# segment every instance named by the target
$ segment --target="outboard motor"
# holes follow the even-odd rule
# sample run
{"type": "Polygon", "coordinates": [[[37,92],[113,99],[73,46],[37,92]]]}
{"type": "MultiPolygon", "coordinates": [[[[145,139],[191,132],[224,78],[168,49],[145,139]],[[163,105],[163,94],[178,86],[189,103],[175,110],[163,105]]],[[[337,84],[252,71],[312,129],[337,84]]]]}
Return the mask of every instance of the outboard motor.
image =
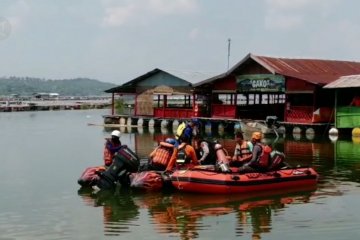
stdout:
{"type": "Polygon", "coordinates": [[[114,155],[112,163],[106,171],[100,173],[100,178],[95,188],[104,189],[111,189],[115,187],[117,182],[125,186],[129,186],[130,182],[129,177],[130,173],[137,172],[140,164],[140,160],[138,156],[130,149],[124,144],[114,155]]]}

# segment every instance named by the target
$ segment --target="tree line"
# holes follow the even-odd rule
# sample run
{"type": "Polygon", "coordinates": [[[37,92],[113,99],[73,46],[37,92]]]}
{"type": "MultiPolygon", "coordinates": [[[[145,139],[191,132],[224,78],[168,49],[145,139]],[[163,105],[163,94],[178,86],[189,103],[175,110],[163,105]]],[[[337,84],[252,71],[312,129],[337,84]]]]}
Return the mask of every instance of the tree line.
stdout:
{"type": "Polygon", "coordinates": [[[115,87],[116,85],[112,83],[102,82],[101,81],[87,78],[80,78],[57,80],[43,79],[39,78],[23,77],[0,77],[0,95],[5,96],[13,94],[17,94],[23,96],[29,96],[35,93],[45,92],[46,93],[58,93],[63,96],[96,96],[105,95],[104,91],[111,88],[115,87]]]}

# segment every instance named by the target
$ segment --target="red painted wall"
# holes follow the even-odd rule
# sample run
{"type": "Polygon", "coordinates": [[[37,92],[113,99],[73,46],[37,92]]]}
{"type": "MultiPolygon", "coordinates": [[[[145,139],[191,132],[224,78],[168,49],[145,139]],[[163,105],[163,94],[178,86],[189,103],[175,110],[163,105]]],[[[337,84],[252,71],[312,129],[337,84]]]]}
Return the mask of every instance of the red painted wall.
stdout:
{"type": "Polygon", "coordinates": [[[286,81],[286,91],[314,91],[316,87],[316,85],[309,83],[305,81],[293,78],[287,78],[286,81]]]}

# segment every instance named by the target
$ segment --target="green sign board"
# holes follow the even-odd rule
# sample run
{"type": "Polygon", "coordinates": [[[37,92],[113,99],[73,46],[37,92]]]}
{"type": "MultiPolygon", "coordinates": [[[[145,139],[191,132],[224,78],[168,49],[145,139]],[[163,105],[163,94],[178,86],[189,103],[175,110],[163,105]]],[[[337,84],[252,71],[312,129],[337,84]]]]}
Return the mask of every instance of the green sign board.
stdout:
{"type": "Polygon", "coordinates": [[[279,75],[265,74],[250,74],[248,75],[240,75],[236,77],[237,89],[238,91],[245,92],[285,92],[285,79],[284,77],[279,75]]]}

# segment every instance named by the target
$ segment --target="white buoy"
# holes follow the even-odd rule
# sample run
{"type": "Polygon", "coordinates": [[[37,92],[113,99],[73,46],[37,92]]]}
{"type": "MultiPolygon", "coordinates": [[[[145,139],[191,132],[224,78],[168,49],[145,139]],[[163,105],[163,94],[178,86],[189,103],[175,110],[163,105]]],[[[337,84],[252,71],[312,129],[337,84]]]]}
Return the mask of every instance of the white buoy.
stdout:
{"type": "Polygon", "coordinates": [[[308,128],[307,130],[306,128],[305,135],[308,140],[313,140],[315,137],[315,132],[313,128],[308,128]]]}
{"type": "Polygon", "coordinates": [[[130,116],[128,119],[127,117],[127,126],[131,126],[132,124],[132,120],[130,116]]]}
{"type": "Polygon", "coordinates": [[[221,123],[219,123],[218,128],[218,133],[220,136],[224,135],[225,129],[224,125],[221,123]]]}
{"type": "Polygon", "coordinates": [[[238,122],[234,124],[234,132],[236,133],[237,132],[241,132],[241,124],[238,122]]]}
{"type": "Polygon", "coordinates": [[[149,132],[152,136],[155,132],[155,131],[154,127],[150,127],[149,125],[149,132]]]}
{"type": "Polygon", "coordinates": [[[175,132],[176,130],[179,125],[179,121],[178,120],[174,120],[172,124],[172,128],[175,129],[175,132]]]}
{"type": "Polygon", "coordinates": [[[120,131],[121,133],[125,133],[126,131],[126,127],[124,126],[120,126],[120,131]]]}
{"type": "Polygon", "coordinates": [[[329,135],[329,139],[333,142],[336,142],[338,139],[338,135],[329,135]]]}
{"type": "Polygon", "coordinates": [[[148,124],[149,128],[152,127],[152,129],[155,125],[155,120],[154,119],[150,119],[148,124]]]}
{"type": "Polygon", "coordinates": [[[119,121],[119,124],[122,125],[126,125],[126,119],[123,117],[121,117],[119,121]]]}
{"type": "Polygon", "coordinates": [[[168,128],[166,127],[161,127],[161,129],[160,129],[162,134],[165,135],[169,134],[168,133],[168,128]]]}
{"type": "Polygon", "coordinates": [[[164,119],[164,120],[161,121],[161,128],[167,128],[167,127],[169,123],[169,121],[164,119]]]}
{"type": "Polygon", "coordinates": [[[333,127],[331,129],[330,127],[329,134],[331,136],[338,136],[339,133],[337,128],[333,127]]]}
{"type": "Polygon", "coordinates": [[[315,135],[315,130],[312,128],[307,128],[305,132],[305,134],[314,135],[315,135]]]}
{"type": "Polygon", "coordinates": [[[286,130],[285,126],[280,126],[277,130],[279,134],[286,134],[286,130]]]}
{"type": "Polygon", "coordinates": [[[143,126],[144,125],[144,121],[143,118],[139,118],[137,122],[137,126],[143,126]]]}
{"type": "Polygon", "coordinates": [[[301,128],[299,127],[294,127],[293,130],[293,134],[301,134],[302,132],[301,128]]]}

